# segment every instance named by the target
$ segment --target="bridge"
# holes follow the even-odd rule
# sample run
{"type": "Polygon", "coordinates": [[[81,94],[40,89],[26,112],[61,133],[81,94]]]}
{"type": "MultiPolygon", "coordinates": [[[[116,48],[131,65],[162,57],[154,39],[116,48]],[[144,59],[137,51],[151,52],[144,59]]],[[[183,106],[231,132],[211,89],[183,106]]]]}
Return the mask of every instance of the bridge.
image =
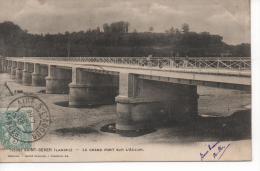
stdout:
{"type": "Polygon", "coordinates": [[[108,104],[116,102],[117,106],[117,115],[116,128],[120,131],[124,131],[144,129],[152,126],[150,122],[152,118],[168,118],[182,120],[188,120],[197,116],[198,112],[198,102],[197,85],[242,90],[251,90],[251,59],[248,57],[205,57],[201,58],[167,57],[70,57],[2,57],[0,61],[0,71],[9,73],[11,78],[24,85],[31,86],[46,86],[46,93],[53,94],[58,94],[65,93],[69,94],[69,106],[74,107],[108,104]]]}

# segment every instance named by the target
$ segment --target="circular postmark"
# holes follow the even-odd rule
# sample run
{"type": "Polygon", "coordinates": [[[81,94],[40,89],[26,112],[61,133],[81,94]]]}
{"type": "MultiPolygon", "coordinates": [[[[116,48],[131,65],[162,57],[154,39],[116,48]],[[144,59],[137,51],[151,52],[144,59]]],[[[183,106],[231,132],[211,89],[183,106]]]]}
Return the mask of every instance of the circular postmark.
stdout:
{"type": "Polygon", "coordinates": [[[10,102],[6,110],[5,115],[5,126],[8,132],[11,137],[18,141],[25,142],[33,142],[38,140],[42,138],[46,133],[49,127],[51,121],[50,114],[49,110],[47,106],[41,99],[36,96],[32,95],[25,95],[17,98],[10,102]]]}

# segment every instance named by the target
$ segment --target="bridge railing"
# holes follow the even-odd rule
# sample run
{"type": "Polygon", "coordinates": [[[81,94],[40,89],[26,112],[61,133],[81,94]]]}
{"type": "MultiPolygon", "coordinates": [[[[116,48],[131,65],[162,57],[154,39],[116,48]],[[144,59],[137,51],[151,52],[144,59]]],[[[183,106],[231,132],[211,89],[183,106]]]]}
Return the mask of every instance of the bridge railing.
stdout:
{"type": "Polygon", "coordinates": [[[251,57],[24,57],[25,59],[29,59],[36,60],[34,59],[46,60],[65,61],[69,62],[86,63],[114,64],[121,65],[127,65],[145,67],[162,68],[160,69],[167,68],[185,68],[216,69],[240,70],[251,70],[251,57]]]}

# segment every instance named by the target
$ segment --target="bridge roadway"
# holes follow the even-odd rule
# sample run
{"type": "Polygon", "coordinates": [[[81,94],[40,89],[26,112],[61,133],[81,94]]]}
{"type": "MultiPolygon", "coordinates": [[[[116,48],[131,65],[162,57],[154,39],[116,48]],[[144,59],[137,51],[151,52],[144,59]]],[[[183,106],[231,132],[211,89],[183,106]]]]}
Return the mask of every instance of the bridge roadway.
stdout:
{"type": "Polygon", "coordinates": [[[117,75],[120,73],[130,73],[139,75],[140,78],[147,79],[177,83],[183,84],[200,85],[211,86],[216,87],[240,89],[250,89],[251,83],[251,72],[249,68],[241,70],[234,68],[222,68],[218,69],[214,68],[208,68],[204,67],[200,68],[196,67],[165,67],[161,68],[157,67],[153,67],[128,64],[105,63],[103,62],[92,62],[72,61],[61,60],[47,60],[43,58],[7,58],[13,61],[25,62],[30,63],[37,63],[45,65],[54,65],[62,67],[73,68],[73,67],[87,69],[93,72],[110,74],[117,75]]]}
{"type": "Polygon", "coordinates": [[[54,94],[61,93],[69,93],[69,105],[73,107],[79,107],[93,105],[108,104],[116,101],[117,105],[117,118],[116,127],[120,132],[131,131],[152,127],[153,123],[163,119],[176,120],[188,120],[197,116],[197,99],[199,98],[197,92],[197,85],[236,89],[243,90],[250,90],[251,84],[250,58],[110,58],[86,57],[68,58],[30,57],[20,58],[8,57],[6,58],[1,58],[1,71],[10,73],[12,79],[16,79],[16,81],[25,85],[40,86],[46,86],[46,93],[54,94]]]}

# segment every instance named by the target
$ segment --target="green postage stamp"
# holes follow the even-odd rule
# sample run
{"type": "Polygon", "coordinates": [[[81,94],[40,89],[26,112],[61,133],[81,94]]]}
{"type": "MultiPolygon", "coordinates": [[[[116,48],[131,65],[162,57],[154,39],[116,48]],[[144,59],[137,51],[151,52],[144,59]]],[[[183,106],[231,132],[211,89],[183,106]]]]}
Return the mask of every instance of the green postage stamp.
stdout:
{"type": "Polygon", "coordinates": [[[32,127],[30,122],[25,112],[19,111],[20,112],[12,111],[7,111],[9,112],[5,112],[1,113],[0,120],[0,139],[2,146],[6,149],[22,149],[31,148],[31,142],[27,142],[31,140],[31,133],[32,127]],[[25,141],[21,141],[18,139],[21,139],[25,141]]]}
{"type": "Polygon", "coordinates": [[[50,118],[49,111],[47,107],[44,102],[37,97],[32,95],[24,95],[17,98],[10,102],[5,112],[1,112],[0,119],[0,139],[2,146],[6,149],[26,149],[32,147],[32,142],[36,141],[40,139],[45,135],[50,123],[50,118]]]}

